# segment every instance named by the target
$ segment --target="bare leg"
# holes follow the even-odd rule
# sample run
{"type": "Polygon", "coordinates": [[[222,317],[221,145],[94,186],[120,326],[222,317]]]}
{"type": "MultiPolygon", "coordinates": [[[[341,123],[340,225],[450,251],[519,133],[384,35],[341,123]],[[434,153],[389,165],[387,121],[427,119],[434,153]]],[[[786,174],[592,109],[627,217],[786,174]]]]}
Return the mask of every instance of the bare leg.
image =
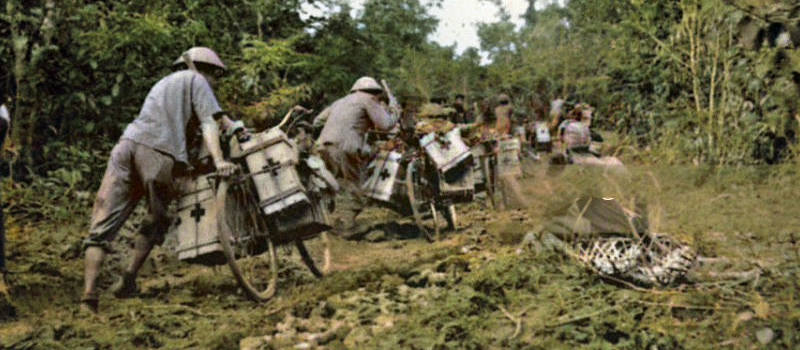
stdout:
{"type": "Polygon", "coordinates": [[[96,282],[101,270],[102,263],[106,254],[104,250],[100,247],[94,246],[89,246],[85,252],[85,265],[84,288],[82,299],[82,308],[85,308],[92,312],[97,312],[98,304],[98,296],[96,282]]]}
{"type": "Polygon", "coordinates": [[[126,267],[125,273],[135,276],[137,275],[139,270],[146,260],[155,244],[152,240],[142,235],[138,235],[136,239],[135,246],[134,255],[132,260],[127,268],[126,267]]]}
{"type": "Polygon", "coordinates": [[[151,239],[143,235],[137,235],[134,249],[134,253],[130,263],[125,270],[120,281],[114,288],[114,295],[119,298],[131,297],[137,293],[137,288],[135,280],[140,269],[146,260],[155,244],[151,239]]]}

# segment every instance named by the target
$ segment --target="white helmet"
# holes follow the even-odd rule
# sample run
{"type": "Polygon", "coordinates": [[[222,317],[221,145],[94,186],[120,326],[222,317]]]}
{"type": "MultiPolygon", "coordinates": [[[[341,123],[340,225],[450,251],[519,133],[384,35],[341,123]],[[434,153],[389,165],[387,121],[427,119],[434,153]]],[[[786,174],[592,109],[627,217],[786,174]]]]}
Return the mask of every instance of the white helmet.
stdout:
{"type": "Polygon", "coordinates": [[[351,88],[350,92],[363,91],[373,91],[382,92],[383,90],[382,88],[374,78],[369,77],[365,76],[358,79],[351,88]]]}
{"type": "Polygon", "coordinates": [[[184,63],[184,56],[188,56],[191,61],[195,63],[202,63],[210,65],[226,70],[227,68],[217,54],[212,50],[206,47],[193,47],[183,53],[174,63],[173,61],[173,66],[178,65],[184,63]]]}

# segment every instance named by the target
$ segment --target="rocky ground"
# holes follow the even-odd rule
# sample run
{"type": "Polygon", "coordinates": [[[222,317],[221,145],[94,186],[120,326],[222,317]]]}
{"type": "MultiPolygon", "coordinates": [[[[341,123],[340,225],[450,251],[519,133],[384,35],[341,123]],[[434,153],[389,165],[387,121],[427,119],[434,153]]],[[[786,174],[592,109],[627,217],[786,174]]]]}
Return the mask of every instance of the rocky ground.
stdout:
{"type": "MultiPolygon", "coordinates": [[[[296,253],[282,250],[280,286],[275,300],[259,305],[246,299],[225,266],[214,268],[181,264],[168,249],[159,249],[140,277],[142,296],[118,301],[109,294],[102,295],[100,317],[85,317],[76,311],[83,271],[78,246],[85,229],[85,217],[66,223],[10,221],[10,290],[19,316],[13,321],[0,323],[0,349],[122,349],[126,348],[291,349],[406,349],[595,348],[599,349],[792,348],[800,347],[800,284],[800,215],[800,188],[796,176],[763,169],[714,170],[699,168],[631,168],[628,178],[607,178],[575,168],[555,172],[529,164],[521,189],[526,203],[523,208],[493,211],[481,201],[458,207],[461,221],[456,231],[447,233],[442,241],[431,244],[420,237],[408,220],[381,209],[372,209],[358,217],[362,227],[370,227],[359,241],[332,239],[333,265],[329,275],[318,281],[303,268],[296,253]],[[651,228],[692,244],[704,256],[725,259],[715,269],[719,272],[758,271],[758,278],[723,278],[719,274],[669,289],[651,290],[610,283],[564,255],[536,242],[538,229],[565,200],[584,193],[624,197],[633,195],[648,200],[651,228]]],[[[105,288],[113,282],[130,240],[122,238],[101,282],[105,288]]],[[[321,242],[311,241],[312,252],[320,253],[321,242]]]]}

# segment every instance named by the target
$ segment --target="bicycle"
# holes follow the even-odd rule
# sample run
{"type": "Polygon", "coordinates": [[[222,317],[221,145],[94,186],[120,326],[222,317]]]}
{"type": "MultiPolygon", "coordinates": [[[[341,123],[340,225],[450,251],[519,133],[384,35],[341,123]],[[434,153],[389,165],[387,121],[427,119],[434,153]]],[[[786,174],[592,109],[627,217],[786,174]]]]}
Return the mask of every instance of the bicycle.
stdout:
{"type": "Polygon", "coordinates": [[[474,187],[472,169],[472,155],[461,139],[459,130],[456,128],[444,134],[429,133],[422,135],[415,135],[402,145],[410,145],[407,150],[390,149],[380,151],[367,168],[370,175],[362,186],[367,196],[379,205],[394,211],[404,216],[413,218],[415,224],[428,240],[432,242],[441,239],[441,228],[440,211],[450,230],[458,226],[455,204],[472,202],[474,193],[474,187]]]}
{"type": "Polygon", "coordinates": [[[328,205],[339,186],[319,158],[308,156],[302,157],[293,142],[281,128],[285,124],[286,118],[281,124],[264,132],[233,137],[228,141],[228,159],[240,165],[241,172],[229,177],[222,177],[211,174],[202,175],[194,179],[192,188],[182,196],[179,202],[178,236],[179,240],[178,254],[180,260],[210,265],[228,264],[237,282],[250,299],[261,303],[270,299],[276,294],[279,269],[277,246],[292,244],[298,249],[301,259],[314,276],[321,278],[330,265],[330,245],[325,231],[329,230],[328,205]],[[322,270],[303,241],[322,235],[323,247],[322,270]]]}

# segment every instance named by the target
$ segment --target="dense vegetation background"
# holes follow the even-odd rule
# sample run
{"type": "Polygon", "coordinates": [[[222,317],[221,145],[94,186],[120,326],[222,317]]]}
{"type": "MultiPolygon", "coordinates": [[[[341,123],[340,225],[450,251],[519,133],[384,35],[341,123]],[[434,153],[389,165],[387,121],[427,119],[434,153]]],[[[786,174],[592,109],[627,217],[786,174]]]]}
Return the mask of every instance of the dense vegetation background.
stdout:
{"type": "MultiPolygon", "coordinates": [[[[21,320],[0,326],[0,348],[23,349],[160,347],[230,349],[249,337],[298,334],[283,339],[293,348],[310,332],[327,331],[344,318],[329,348],[435,348],[439,349],[532,348],[796,348],[800,341],[798,214],[800,159],[796,142],[800,71],[800,7],[795,0],[567,0],[563,6],[545,6],[532,0],[523,26],[514,26],[506,14],[499,22],[479,26],[480,47],[460,53],[427,40],[438,24],[428,11],[441,0],[366,0],[364,9],[355,13],[341,0],[149,0],[0,0],[0,92],[7,93],[14,118],[13,134],[2,155],[0,188],[7,221],[10,292],[21,320]],[[620,183],[573,168],[554,175],[532,163],[522,189],[532,205],[520,211],[491,211],[477,202],[458,208],[461,230],[434,244],[396,234],[409,222],[377,209],[361,221],[381,223],[365,242],[333,239],[337,271],[318,282],[296,260],[282,268],[278,299],[259,307],[245,302],[228,270],[181,264],[168,247],[156,249],[140,278],[145,294],[140,298],[103,302],[104,327],[75,313],[82,282],[81,249],[92,201],[111,147],[138,111],[150,86],[170,71],[169,65],[183,50],[196,44],[215,48],[231,69],[216,91],[224,107],[259,128],[267,127],[297,102],[317,110],[347,92],[354,80],[365,74],[387,79],[405,104],[464,93],[470,104],[502,92],[510,93],[521,116],[542,115],[549,100],[558,97],[597,106],[596,121],[634,176],[620,183]],[[607,282],[562,255],[540,247],[526,238],[546,221],[563,199],[604,191],[643,198],[648,204],[651,230],[688,241],[702,256],[723,258],[723,271],[757,271],[757,279],[715,280],[670,290],[632,290],[607,282]],[[318,16],[303,15],[302,6],[323,8],[318,16]]],[[[105,291],[120,271],[137,224],[136,217],[126,225],[101,279],[105,291]]]]}
{"type": "Polygon", "coordinates": [[[457,55],[454,47],[444,47],[427,40],[439,22],[427,11],[439,2],[415,0],[370,0],[355,14],[344,0],[249,0],[235,4],[214,0],[153,1],[7,0],[0,16],[0,86],[10,97],[14,126],[3,172],[53,197],[41,201],[77,205],[73,197],[95,188],[112,144],[135,115],[151,85],[170,71],[170,63],[185,49],[198,44],[216,49],[232,69],[217,91],[223,106],[262,128],[296,102],[318,109],[343,94],[358,76],[371,75],[388,79],[404,101],[415,101],[464,93],[471,103],[503,91],[511,94],[521,114],[531,116],[545,111],[549,100],[561,96],[573,102],[584,101],[596,106],[598,124],[620,135],[619,148],[638,161],[744,165],[788,159],[798,121],[798,82],[800,78],[800,29],[800,7],[789,0],[697,0],[663,1],[571,0],[562,5],[539,6],[532,0],[522,28],[512,24],[507,13],[500,22],[479,26],[481,46],[457,55]],[[322,8],[322,16],[303,16],[302,5],[322,8]],[[489,54],[490,62],[483,65],[479,49],[489,54]],[[776,152],[784,142],[790,150],[776,152]]]}

